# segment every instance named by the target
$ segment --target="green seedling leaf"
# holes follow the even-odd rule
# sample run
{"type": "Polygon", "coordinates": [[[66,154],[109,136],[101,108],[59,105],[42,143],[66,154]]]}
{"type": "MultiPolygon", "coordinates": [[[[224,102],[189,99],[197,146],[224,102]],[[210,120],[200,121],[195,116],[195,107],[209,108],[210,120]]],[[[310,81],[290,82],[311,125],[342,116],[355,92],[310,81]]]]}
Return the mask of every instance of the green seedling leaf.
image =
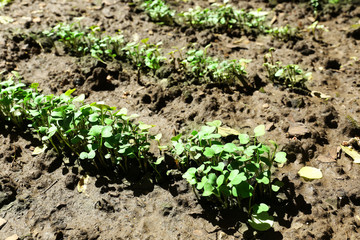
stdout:
{"type": "Polygon", "coordinates": [[[271,187],[274,192],[278,192],[280,189],[280,188],[284,186],[284,183],[279,181],[274,182],[271,186],[271,187]]]}
{"type": "Polygon", "coordinates": [[[171,141],[177,141],[181,138],[182,134],[178,134],[178,135],[171,138],[171,141]]]}
{"type": "Polygon", "coordinates": [[[222,137],[226,137],[232,135],[238,135],[241,133],[236,130],[231,128],[219,127],[218,128],[218,135],[219,133],[222,137]]]}
{"type": "Polygon", "coordinates": [[[177,155],[181,155],[183,153],[185,149],[183,145],[183,143],[179,142],[177,142],[174,147],[175,147],[176,153],[177,155]]]}
{"type": "Polygon", "coordinates": [[[244,145],[249,143],[250,139],[250,137],[246,134],[239,134],[240,145],[241,144],[243,144],[244,145]]]}
{"type": "Polygon", "coordinates": [[[286,162],[287,161],[286,154],[285,152],[277,152],[275,156],[275,159],[274,160],[279,163],[281,164],[286,162]]]}
{"type": "Polygon", "coordinates": [[[261,203],[260,205],[255,204],[253,207],[253,213],[248,221],[252,228],[253,228],[259,231],[266,231],[272,227],[274,223],[274,218],[268,214],[269,207],[265,204],[261,203]]]}
{"type": "Polygon", "coordinates": [[[264,135],[266,131],[265,130],[265,125],[260,125],[256,127],[255,127],[254,131],[255,137],[263,136],[264,135]]]}
{"type": "Polygon", "coordinates": [[[241,173],[237,175],[231,180],[230,184],[234,186],[240,184],[242,182],[247,180],[246,175],[245,177],[245,173],[241,172],[241,173]]]}
{"type": "Polygon", "coordinates": [[[217,171],[223,172],[223,170],[225,166],[226,165],[222,162],[220,162],[219,161],[218,166],[212,166],[212,170],[213,169],[217,171]]]}
{"type": "Polygon", "coordinates": [[[302,168],[301,168],[298,173],[300,176],[307,180],[320,179],[323,177],[321,170],[313,167],[306,166],[302,168]]]}
{"type": "Polygon", "coordinates": [[[238,151],[238,150],[237,146],[233,143],[226,143],[224,146],[224,151],[230,153],[232,153],[238,151]]]}
{"type": "MultiPolygon", "coordinates": [[[[219,154],[220,153],[224,150],[224,146],[222,145],[215,144],[211,146],[211,149],[214,150],[215,154],[219,154]]],[[[202,150],[202,148],[198,149],[201,150],[202,150]]]]}
{"type": "Polygon", "coordinates": [[[222,122],[220,120],[216,120],[214,121],[205,123],[209,126],[212,126],[217,128],[221,126],[222,122]]]}
{"type": "Polygon", "coordinates": [[[161,140],[162,136],[162,134],[160,133],[158,134],[154,137],[155,140],[159,142],[161,140]]]}
{"type": "Polygon", "coordinates": [[[126,108],[124,108],[120,109],[117,113],[114,114],[117,116],[126,116],[128,111],[127,110],[126,108]]]}
{"type": "Polygon", "coordinates": [[[88,135],[97,137],[100,136],[100,135],[102,131],[103,126],[99,125],[96,125],[92,126],[88,133],[88,135]]]}
{"type": "Polygon", "coordinates": [[[212,184],[209,183],[205,183],[204,187],[204,191],[202,195],[205,197],[210,196],[213,192],[214,188],[212,184]]]}
{"type": "Polygon", "coordinates": [[[150,125],[140,122],[139,123],[139,129],[142,130],[147,130],[155,126],[156,125],[150,125]]]}
{"type": "Polygon", "coordinates": [[[82,160],[88,159],[88,153],[86,152],[81,152],[79,157],[81,158],[79,159],[84,159],[82,160]]]}
{"type": "Polygon", "coordinates": [[[244,181],[239,184],[240,185],[234,186],[232,188],[232,194],[234,197],[238,197],[247,198],[251,197],[253,195],[253,191],[254,189],[248,182],[244,181]]]}
{"type": "Polygon", "coordinates": [[[341,149],[355,161],[353,162],[359,164],[360,162],[360,155],[357,151],[352,148],[346,146],[342,146],[341,144],[341,149]]]}
{"type": "Polygon", "coordinates": [[[225,176],[223,175],[221,175],[217,178],[216,183],[219,188],[224,182],[225,178],[225,176]]]}
{"type": "Polygon", "coordinates": [[[253,210],[252,210],[254,214],[260,214],[266,212],[270,211],[269,210],[269,206],[263,203],[262,203],[259,205],[255,204],[253,207],[253,210]]]}
{"type": "Polygon", "coordinates": [[[85,94],[80,94],[80,95],[75,97],[73,100],[73,102],[80,102],[80,103],[84,102],[85,98],[85,94]]]}
{"type": "Polygon", "coordinates": [[[202,132],[205,134],[209,134],[213,133],[216,129],[216,127],[212,126],[202,126],[201,131],[202,132]]]}
{"type": "Polygon", "coordinates": [[[208,147],[206,147],[204,153],[203,153],[207,158],[211,158],[215,155],[215,151],[212,149],[208,147]]]}
{"type": "Polygon", "coordinates": [[[71,96],[71,94],[75,91],[76,91],[75,87],[74,89],[70,89],[65,92],[64,95],[67,96],[71,96]]]}
{"type": "Polygon", "coordinates": [[[160,164],[164,161],[164,157],[159,157],[154,163],[155,165],[159,165],[160,164]]]}
{"type": "Polygon", "coordinates": [[[88,159],[94,159],[96,155],[96,152],[93,150],[91,150],[88,154],[88,159]]]}
{"type": "Polygon", "coordinates": [[[253,214],[249,220],[248,221],[251,227],[259,231],[266,231],[273,227],[274,222],[274,218],[267,213],[262,213],[260,214],[253,214]]]}
{"type": "Polygon", "coordinates": [[[38,86],[39,88],[39,83],[33,83],[30,85],[30,89],[31,88],[35,90],[37,90],[38,86]]]}
{"type": "Polygon", "coordinates": [[[112,136],[112,127],[110,126],[103,126],[101,130],[101,135],[103,138],[107,138],[112,136]]]}

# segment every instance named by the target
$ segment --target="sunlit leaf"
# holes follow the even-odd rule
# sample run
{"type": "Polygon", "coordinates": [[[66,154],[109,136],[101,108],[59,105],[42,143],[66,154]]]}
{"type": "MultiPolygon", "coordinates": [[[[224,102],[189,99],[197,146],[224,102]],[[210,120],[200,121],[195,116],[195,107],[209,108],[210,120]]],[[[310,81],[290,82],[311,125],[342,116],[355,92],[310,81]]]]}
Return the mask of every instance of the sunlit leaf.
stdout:
{"type": "Polygon", "coordinates": [[[302,177],[309,180],[317,179],[321,179],[323,176],[321,170],[313,167],[306,166],[302,168],[301,168],[298,173],[300,176],[301,177],[302,177]]]}

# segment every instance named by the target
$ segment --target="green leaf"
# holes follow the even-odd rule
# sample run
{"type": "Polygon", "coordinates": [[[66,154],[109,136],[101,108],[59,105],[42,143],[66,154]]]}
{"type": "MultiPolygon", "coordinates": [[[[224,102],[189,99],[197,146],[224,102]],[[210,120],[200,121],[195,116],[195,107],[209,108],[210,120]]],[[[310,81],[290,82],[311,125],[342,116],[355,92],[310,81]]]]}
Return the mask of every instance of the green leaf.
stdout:
{"type": "Polygon", "coordinates": [[[86,152],[81,152],[79,157],[81,158],[79,159],[84,159],[82,160],[87,159],[88,159],[88,153],[86,152]]]}
{"type": "Polygon", "coordinates": [[[202,195],[203,196],[210,196],[213,192],[214,188],[212,184],[207,182],[208,183],[205,183],[204,187],[204,191],[202,195]]]}
{"type": "Polygon", "coordinates": [[[103,126],[99,125],[96,125],[92,126],[88,133],[88,135],[97,137],[100,136],[100,135],[102,131],[103,126]]]}
{"type": "Polygon", "coordinates": [[[80,95],[75,97],[73,100],[73,102],[81,102],[82,103],[85,99],[85,95],[84,94],[80,94],[80,95]]]}
{"type": "Polygon", "coordinates": [[[250,137],[246,134],[240,134],[239,136],[240,144],[243,144],[244,145],[249,143],[250,139],[250,137]]]}
{"type": "Polygon", "coordinates": [[[107,138],[112,136],[112,127],[110,126],[103,126],[101,131],[101,135],[103,138],[107,138]]]}
{"type": "Polygon", "coordinates": [[[95,158],[96,154],[97,153],[93,150],[91,150],[88,154],[88,158],[91,159],[95,158]]]}
{"type": "Polygon", "coordinates": [[[222,162],[220,162],[219,161],[218,166],[212,166],[212,167],[214,170],[222,172],[225,166],[226,165],[222,162]]]}
{"type": "Polygon", "coordinates": [[[181,138],[182,134],[178,134],[178,135],[171,138],[171,141],[177,141],[181,138]]]}
{"type": "Polygon", "coordinates": [[[265,125],[260,125],[256,127],[255,127],[254,131],[255,137],[263,136],[264,135],[266,131],[265,130],[265,125]]]}
{"type": "Polygon", "coordinates": [[[224,151],[229,152],[227,153],[232,153],[237,151],[238,150],[237,146],[233,143],[226,143],[224,146],[224,151]]]}
{"type": "Polygon", "coordinates": [[[216,120],[214,121],[205,123],[209,126],[212,126],[217,128],[221,126],[222,122],[220,120],[216,120]]]}
{"type": "Polygon", "coordinates": [[[271,187],[274,192],[278,192],[283,185],[284,187],[284,183],[279,181],[274,182],[271,186],[271,187]]]}
{"type": "Polygon", "coordinates": [[[201,132],[205,134],[209,134],[213,133],[216,129],[216,127],[212,126],[202,126],[201,131],[201,132]]]}
{"type": "Polygon", "coordinates": [[[231,180],[230,184],[234,186],[240,184],[242,182],[247,180],[246,175],[245,177],[245,173],[241,172],[241,173],[237,175],[231,180]]]}
{"type": "Polygon", "coordinates": [[[273,227],[274,222],[274,218],[267,213],[268,212],[262,212],[264,213],[256,214],[252,214],[250,219],[248,221],[251,227],[259,231],[266,231],[273,227]]]}
{"type": "Polygon", "coordinates": [[[179,142],[177,142],[174,147],[175,147],[176,153],[176,155],[180,155],[184,152],[185,148],[184,149],[183,143],[179,142]]]}
{"type": "Polygon", "coordinates": [[[287,161],[286,154],[285,152],[277,152],[275,156],[275,159],[274,159],[276,162],[281,163],[281,164],[286,162],[287,161]]]}
{"type": "Polygon", "coordinates": [[[204,153],[203,153],[207,158],[211,158],[215,155],[215,151],[212,149],[208,147],[206,147],[204,153]]]}
{"type": "Polygon", "coordinates": [[[225,178],[225,176],[223,175],[221,175],[217,178],[216,183],[219,188],[224,182],[225,178]]]}
{"type": "Polygon", "coordinates": [[[147,130],[155,126],[156,125],[150,125],[140,122],[139,123],[139,129],[142,130],[147,130]]]}
{"type": "Polygon", "coordinates": [[[214,150],[215,154],[217,154],[221,153],[224,149],[223,147],[225,147],[223,145],[213,144],[212,146],[211,144],[211,149],[214,150]]]}
{"type": "Polygon", "coordinates": [[[71,94],[75,91],[76,91],[75,87],[74,89],[70,89],[65,92],[64,95],[67,96],[71,96],[71,94]]]}

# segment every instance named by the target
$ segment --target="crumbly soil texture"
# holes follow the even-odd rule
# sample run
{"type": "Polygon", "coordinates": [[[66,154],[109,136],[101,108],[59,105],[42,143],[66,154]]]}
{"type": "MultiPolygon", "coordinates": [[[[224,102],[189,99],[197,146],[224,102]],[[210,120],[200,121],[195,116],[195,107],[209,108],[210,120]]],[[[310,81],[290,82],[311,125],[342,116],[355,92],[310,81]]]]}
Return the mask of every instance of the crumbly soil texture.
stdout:
{"type": "MultiPolygon", "coordinates": [[[[254,0],[229,2],[235,7],[249,10],[261,8],[268,12],[274,26],[288,25],[302,29],[302,39],[282,41],[263,35],[255,37],[207,29],[202,30],[178,26],[168,26],[152,22],[146,13],[129,1],[106,0],[66,1],[15,0],[0,10],[0,15],[12,18],[11,22],[2,21],[0,25],[0,70],[5,72],[18,71],[26,83],[37,82],[44,94],[60,94],[72,88],[86,95],[86,102],[103,101],[111,106],[124,107],[131,113],[140,114],[139,120],[156,126],[152,131],[163,133],[163,144],[170,144],[170,138],[178,133],[189,132],[210,121],[221,120],[223,125],[244,132],[251,132],[256,125],[265,124],[267,131],[264,140],[271,139],[277,142],[281,150],[287,152],[288,162],[273,174],[285,184],[271,208],[276,220],[273,228],[264,232],[256,232],[246,223],[247,216],[237,211],[220,211],[197,199],[191,188],[179,174],[157,184],[146,175],[133,184],[123,180],[112,181],[109,177],[94,174],[85,179],[82,168],[67,163],[66,157],[58,155],[50,148],[41,154],[33,155],[33,149],[42,143],[28,131],[17,128],[2,119],[0,126],[0,240],[15,235],[20,239],[244,239],[360,239],[360,166],[338,149],[341,143],[359,135],[360,109],[360,31],[352,26],[360,23],[360,7],[355,4],[324,8],[316,20],[330,30],[315,37],[307,28],[315,19],[310,4],[293,1],[269,1],[254,0]],[[150,44],[160,42],[163,54],[196,43],[201,47],[211,44],[207,54],[222,59],[252,59],[247,68],[249,81],[257,83],[255,89],[251,91],[211,84],[187,83],[186,76],[181,76],[165,66],[156,72],[139,73],[126,62],[99,62],[93,58],[72,56],[59,44],[52,48],[46,47],[46,43],[34,40],[30,35],[52,28],[59,22],[72,23],[80,20],[83,26],[98,25],[107,35],[115,35],[119,29],[128,40],[136,41],[149,37],[150,44]],[[308,89],[321,92],[312,96],[269,83],[263,60],[270,47],[275,49],[273,58],[285,64],[297,64],[303,69],[312,73],[312,79],[307,82],[308,89]],[[307,182],[297,175],[302,166],[312,166],[320,169],[324,175],[322,179],[307,182]],[[77,188],[80,182],[87,186],[80,193],[77,188]]],[[[197,5],[207,7],[215,1],[171,1],[167,4],[181,12],[197,5]]]]}

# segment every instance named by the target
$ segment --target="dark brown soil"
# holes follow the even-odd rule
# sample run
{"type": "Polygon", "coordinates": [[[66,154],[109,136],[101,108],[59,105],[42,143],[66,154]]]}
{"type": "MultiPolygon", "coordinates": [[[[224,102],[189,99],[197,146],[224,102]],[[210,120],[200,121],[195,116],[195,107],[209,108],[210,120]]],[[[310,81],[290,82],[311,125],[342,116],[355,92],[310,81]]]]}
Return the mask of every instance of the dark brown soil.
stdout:
{"type": "MultiPolygon", "coordinates": [[[[25,131],[17,129],[7,122],[0,122],[0,217],[8,221],[0,230],[0,240],[16,234],[22,239],[352,239],[360,239],[360,166],[352,163],[352,159],[343,154],[338,157],[338,147],[344,141],[360,135],[360,129],[351,119],[360,122],[360,42],[359,31],[350,27],[360,21],[360,7],[355,5],[327,9],[318,20],[330,30],[319,39],[304,31],[302,40],[282,42],[267,36],[249,37],[235,37],[206,30],[200,31],[152,23],[146,14],[133,8],[125,1],[108,0],[86,1],[15,1],[0,11],[0,15],[11,17],[14,22],[0,25],[0,70],[20,72],[26,82],[38,82],[44,93],[60,94],[73,87],[87,96],[87,102],[103,101],[112,106],[125,107],[132,113],[139,113],[141,121],[156,125],[153,132],[162,132],[166,144],[175,133],[195,128],[208,121],[221,120],[224,125],[246,132],[261,124],[265,124],[269,130],[266,137],[275,140],[288,155],[288,163],[274,173],[285,184],[280,200],[272,206],[276,221],[272,230],[257,233],[249,228],[242,214],[215,211],[198,202],[191,189],[181,177],[159,184],[154,184],[145,176],[140,182],[133,184],[126,182],[114,183],[101,176],[90,176],[84,193],[79,193],[76,187],[82,175],[77,166],[63,165],[63,160],[51,150],[36,156],[32,155],[33,148],[42,144],[25,131]],[[128,39],[142,39],[148,37],[152,43],[163,42],[162,48],[164,53],[170,52],[174,46],[180,48],[194,41],[204,46],[210,43],[209,55],[232,59],[245,58],[253,60],[248,66],[249,79],[261,83],[256,91],[244,93],[231,89],[208,85],[173,85],[170,80],[184,79],[177,75],[166,76],[154,77],[151,73],[142,75],[138,78],[137,72],[126,64],[114,63],[102,64],[89,57],[72,57],[61,49],[47,49],[27,36],[19,37],[20,32],[32,33],[51,28],[58,22],[72,22],[83,16],[81,23],[85,26],[98,25],[109,34],[114,34],[120,28],[128,39]],[[286,64],[298,64],[304,69],[313,73],[313,78],[308,84],[309,89],[332,96],[328,100],[295,93],[267,82],[267,75],[263,67],[263,57],[270,47],[275,47],[274,58],[286,64]],[[325,177],[307,183],[296,174],[305,165],[319,168],[325,177]],[[294,129],[305,130],[298,135],[292,135],[294,129]],[[105,83],[93,81],[102,77],[106,79],[105,83]]],[[[274,25],[289,25],[305,29],[313,22],[312,12],[308,5],[285,2],[272,6],[261,0],[235,1],[231,3],[238,8],[254,9],[261,8],[278,18],[274,25]]],[[[195,5],[208,6],[210,1],[168,1],[175,9],[187,9],[195,5]]]]}

